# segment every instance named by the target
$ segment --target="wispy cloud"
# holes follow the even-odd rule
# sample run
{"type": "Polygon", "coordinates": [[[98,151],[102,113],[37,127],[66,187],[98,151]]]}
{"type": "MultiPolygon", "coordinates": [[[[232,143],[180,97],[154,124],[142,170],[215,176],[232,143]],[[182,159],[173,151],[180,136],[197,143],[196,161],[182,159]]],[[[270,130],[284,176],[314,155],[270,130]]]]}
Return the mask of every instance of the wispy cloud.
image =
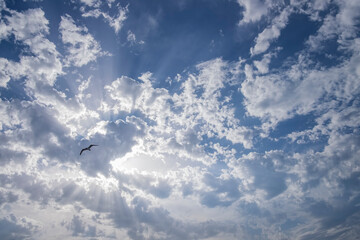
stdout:
{"type": "Polygon", "coordinates": [[[139,44],[141,45],[145,43],[145,42],[141,40],[139,41],[136,40],[136,36],[133,32],[129,30],[127,34],[127,40],[130,44],[131,45],[139,44]]]}
{"type": "Polygon", "coordinates": [[[285,8],[284,8],[280,14],[278,16],[273,19],[271,25],[266,28],[259,34],[255,40],[256,43],[254,47],[250,49],[250,51],[252,55],[256,55],[264,52],[267,51],[272,41],[276,40],[280,35],[281,34],[281,30],[286,27],[288,20],[288,19],[292,12],[292,7],[290,6],[285,8]]]}
{"type": "Polygon", "coordinates": [[[101,15],[107,23],[113,28],[117,35],[123,26],[124,22],[127,18],[128,10],[128,6],[124,7],[120,7],[122,6],[118,5],[118,13],[114,16],[113,17],[108,14],[109,13],[104,12],[97,8],[98,9],[91,10],[83,13],[82,16],[85,17],[90,17],[99,18],[101,15]]]}
{"type": "Polygon", "coordinates": [[[101,3],[101,1],[97,0],[80,0],[80,2],[90,7],[99,7],[101,3]]]}

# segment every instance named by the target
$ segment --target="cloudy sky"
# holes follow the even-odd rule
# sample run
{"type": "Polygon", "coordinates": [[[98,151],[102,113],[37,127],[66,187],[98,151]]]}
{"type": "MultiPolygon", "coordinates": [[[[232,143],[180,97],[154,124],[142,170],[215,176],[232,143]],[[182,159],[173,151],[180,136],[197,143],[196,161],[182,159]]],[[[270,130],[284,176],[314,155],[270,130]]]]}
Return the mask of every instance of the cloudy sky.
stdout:
{"type": "Polygon", "coordinates": [[[0,239],[293,239],[355,239],[360,233],[360,0],[137,0],[131,1],[101,0],[0,0],[0,239]],[[80,156],[80,150],[90,144],[99,144],[80,156]]]}

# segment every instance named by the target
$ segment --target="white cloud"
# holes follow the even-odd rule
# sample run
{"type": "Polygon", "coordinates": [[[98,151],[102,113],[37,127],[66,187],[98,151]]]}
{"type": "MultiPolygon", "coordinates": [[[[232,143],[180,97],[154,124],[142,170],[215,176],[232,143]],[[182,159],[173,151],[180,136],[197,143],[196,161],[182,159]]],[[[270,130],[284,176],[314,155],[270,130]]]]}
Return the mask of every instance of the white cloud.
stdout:
{"type": "Polygon", "coordinates": [[[57,77],[62,74],[62,65],[59,58],[59,54],[56,49],[56,46],[44,37],[49,33],[48,22],[43,11],[40,9],[30,9],[23,12],[17,12],[9,9],[9,15],[4,16],[0,24],[1,33],[0,37],[5,40],[8,40],[9,36],[14,36],[15,40],[28,46],[30,54],[26,53],[19,56],[20,61],[16,62],[1,58],[0,63],[3,67],[0,73],[0,78],[1,86],[6,86],[8,81],[25,76],[27,77],[27,85],[32,88],[35,86],[37,82],[41,82],[53,85],[57,77]]]}
{"type": "Polygon", "coordinates": [[[57,52],[56,47],[53,43],[46,39],[41,37],[35,37],[24,42],[29,45],[33,54],[38,57],[29,57],[25,56],[21,58],[21,65],[26,66],[26,72],[30,79],[37,79],[47,83],[47,84],[52,85],[55,83],[56,79],[59,75],[63,74],[62,69],[62,65],[60,61],[60,54],[57,52]]]}
{"type": "Polygon", "coordinates": [[[270,65],[272,55],[270,54],[265,54],[262,59],[261,61],[256,61],[256,60],[253,62],[256,68],[258,69],[259,73],[264,74],[268,73],[269,69],[269,63],[270,65]]]}
{"type": "MultiPolygon", "coordinates": [[[[348,196],[358,196],[357,191],[343,182],[356,183],[355,176],[359,174],[359,167],[355,160],[358,153],[357,145],[359,140],[357,135],[359,124],[357,110],[359,106],[357,96],[360,90],[358,68],[359,49],[356,22],[357,11],[351,11],[358,8],[358,4],[353,2],[338,2],[339,12],[329,12],[322,21],[320,13],[328,6],[329,1],[319,1],[307,5],[310,9],[301,12],[307,14],[313,20],[320,21],[321,25],[317,32],[308,39],[307,43],[309,48],[299,52],[297,60],[285,66],[293,65],[288,69],[278,69],[268,72],[268,55],[264,55],[262,60],[252,62],[258,71],[253,70],[253,65],[246,64],[244,68],[245,79],[240,88],[245,98],[245,107],[249,114],[261,118],[263,130],[267,131],[276,127],[279,122],[295,118],[298,115],[310,115],[314,120],[314,124],[307,129],[301,131],[288,133],[287,137],[299,144],[308,144],[326,142],[323,149],[303,151],[294,154],[281,151],[269,151],[264,154],[254,153],[244,155],[240,158],[231,158],[229,164],[231,176],[241,179],[244,198],[253,204],[259,201],[264,208],[264,199],[272,196],[295,217],[309,223],[292,229],[287,233],[306,238],[329,238],[339,236],[346,238],[351,234],[345,230],[356,214],[350,213],[338,214],[346,209],[352,209],[358,200],[348,200],[348,196]],[[312,56],[309,51],[321,53],[325,44],[328,40],[336,40],[339,47],[337,51],[346,51],[349,57],[345,58],[339,57],[339,63],[328,67],[318,64],[315,68],[312,56]],[[276,187],[263,181],[263,175],[277,183],[276,187]],[[314,214],[305,215],[304,208],[295,205],[301,205],[314,214]],[[345,18],[340,17],[347,11],[350,5],[352,9],[345,18]],[[334,233],[334,228],[345,232],[342,234],[334,233]],[[263,194],[259,193],[259,189],[264,190],[263,194]],[[346,205],[339,205],[339,201],[346,205]],[[292,200],[297,204],[292,205],[292,200]]],[[[268,49],[269,45],[275,38],[265,38],[264,44],[260,44],[258,49],[261,54],[268,49]]],[[[264,224],[260,229],[269,229],[266,220],[256,219],[256,225],[264,224]]],[[[271,217],[271,201],[267,201],[267,214],[271,217]]],[[[256,210],[258,215],[263,213],[257,204],[256,210]]],[[[283,223],[270,222],[272,226],[283,223]]],[[[303,7],[302,3],[294,7],[303,7]]],[[[279,215],[281,210],[276,211],[279,215]]]]}
{"type": "Polygon", "coordinates": [[[16,40],[20,41],[24,41],[27,39],[34,38],[38,34],[44,35],[49,32],[48,24],[48,20],[46,19],[42,10],[38,8],[39,9],[30,9],[24,12],[18,12],[9,10],[10,16],[3,16],[4,21],[6,21],[1,23],[6,25],[1,27],[1,36],[0,34],[1,39],[6,39],[10,34],[14,35],[16,40]]]}
{"type": "Polygon", "coordinates": [[[292,12],[293,11],[291,7],[287,7],[282,10],[282,11],[279,16],[275,17],[272,21],[271,25],[264,29],[257,37],[255,41],[256,42],[255,46],[250,49],[251,54],[254,55],[260,54],[266,51],[267,51],[270,46],[271,42],[272,42],[278,38],[279,38],[282,29],[285,28],[288,22],[288,19],[292,12]]]}
{"type": "Polygon", "coordinates": [[[331,1],[332,0],[316,0],[313,2],[309,3],[313,9],[318,10],[325,10],[328,5],[331,1]]]}
{"type": "Polygon", "coordinates": [[[241,21],[240,20],[240,24],[245,24],[247,23],[259,21],[262,17],[268,13],[269,5],[270,1],[252,0],[237,0],[238,4],[243,7],[244,7],[243,17],[241,21]]]}
{"type": "MultiPolygon", "coordinates": [[[[320,12],[326,10],[329,5],[331,2],[331,0],[315,0],[317,1],[307,2],[305,1],[307,8],[303,8],[302,11],[302,12],[307,14],[312,21],[322,21],[321,17],[320,12]]],[[[300,2],[296,3],[294,0],[292,3],[292,5],[300,5],[302,4],[300,2]]],[[[302,3],[303,5],[304,3],[304,2],[302,3]]]]}
{"type": "MultiPolygon", "coordinates": [[[[22,214],[21,209],[17,208],[15,215],[11,215],[11,221],[20,225],[27,225],[27,229],[35,232],[41,229],[39,225],[46,229],[50,227],[55,235],[61,235],[65,237],[76,236],[90,237],[95,234],[108,237],[114,234],[114,225],[116,228],[115,237],[119,237],[121,229],[125,230],[123,237],[132,237],[146,235],[156,239],[159,234],[172,239],[193,238],[201,238],[215,236],[219,233],[233,231],[225,222],[209,221],[202,221],[190,224],[172,217],[170,213],[162,207],[153,205],[150,201],[131,190],[136,185],[145,183],[149,179],[130,175],[115,179],[114,184],[118,186],[108,192],[104,190],[104,182],[97,182],[95,178],[84,178],[83,174],[65,175],[56,172],[57,177],[53,176],[53,180],[42,178],[38,175],[16,174],[4,176],[0,174],[0,181],[4,186],[6,182],[12,182],[5,187],[21,189],[29,195],[28,203],[31,200],[32,208],[29,212],[34,220],[22,218],[21,224],[17,220],[17,216],[22,214]],[[43,219],[38,221],[39,217],[44,217],[47,213],[49,217],[57,216],[51,224],[43,219]],[[56,211],[51,210],[56,202],[56,211]],[[126,180],[126,184],[119,181],[126,180]],[[78,202],[74,206],[72,202],[78,202]]],[[[35,235],[27,230],[27,234],[35,235]]],[[[18,234],[22,233],[19,227],[18,234]]]]}
{"type": "Polygon", "coordinates": [[[337,19],[340,20],[341,24],[345,26],[353,26],[353,25],[358,23],[357,17],[360,15],[359,12],[360,4],[358,1],[354,0],[347,1],[343,1],[339,0],[341,1],[337,1],[337,3],[340,7],[340,10],[338,14],[337,15],[337,19]]]}
{"type": "Polygon", "coordinates": [[[130,43],[136,43],[136,37],[134,33],[132,33],[129,29],[127,39],[130,43]]]}
{"type": "Polygon", "coordinates": [[[101,3],[101,1],[97,0],[80,0],[80,2],[90,7],[99,7],[101,3]]]}
{"type": "MultiPolygon", "coordinates": [[[[284,8],[280,2],[274,1],[266,1],[263,3],[256,2],[247,3],[246,1],[239,3],[245,6],[249,5],[249,10],[252,4],[264,6],[267,5],[269,10],[278,8],[281,9],[280,14],[273,18],[271,24],[260,33],[255,40],[255,46],[250,49],[251,54],[254,55],[260,54],[267,51],[273,41],[280,37],[281,30],[285,28],[288,22],[289,17],[293,12],[302,13],[308,15],[311,20],[322,21],[319,12],[324,11],[329,4],[329,0],[320,0],[310,3],[303,1],[292,1],[291,4],[284,8]]],[[[341,44],[347,45],[347,38],[353,38],[356,34],[356,28],[354,24],[359,11],[357,11],[360,7],[356,1],[337,1],[336,3],[339,7],[339,12],[335,14],[331,12],[324,18],[324,22],[316,35],[311,36],[307,42],[311,47],[313,51],[318,51],[322,49],[322,42],[334,38],[338,38],[338,42],[341,44]]],[[[247,11],[245,11],[244,19],[240,23],[247,23],[255,20],[259,20],[262,16],[267,15],[267,12],[259,11],[259,15],[253,13],[250,18],[246,16],[247,11]]]]}
{"type": "Polygon", "coordinates": [[[67,15],[61,17],[61,21],[59,27],[60,32],[62,41],[65,45],[68,53],[66,60],[66,65],[73,65],[79,67],[87,64],[92,61],[94,61],[99,57],[107,54],[106,52],[102,52],[100,45],[88,31],[87,27],[80,27],[76,25],[72,17],[67,15]]]}
{"type": "Polygon", "coordinates": [[[237,74],[238,63],[229,63],[220,59],[216,59],[197,65],[198,73],[189,75],[183,82],[181,91],[173,95],[169,94],[167,90],[153,87],[151,73],[146,73],[139,77],[140,82],[124,76],[114,81],[109,85],[105,86],[109,99],[102,103],[100,110],[106,114],[130,113],[140,111],[150,123],[146,136],[140,145],[134,147],[134,153],[125,157],[125,159],[135,159],[141,156],[151,156],[157,159],[178,158],[179,154],[185,159],[201,162],[208,165],[214,162],[218,156],[207,155],[201,142],[203,138],[224,138],[235,144],[241,144],[246,148],[251,148],[253,135],[252,130],[242,126],[235,116],[234,109],[229,102],[231,98],[222,96],[221,91],[237,74]]]}
{"type": "MultiPolygon", "coordinates": [[[[240,180],[239,186],[244,197],[239,201],[238,209],[246,217],[249,228],[257,228],[270,230],[275,226],[281,225],[285,228],[280,232],[288,237],[292,236],[307,235],[311,233],[311,228],[323,238],[333,236],[333,229],[346,229],[345,223],[348,224],[354,212],[340,213],[345,209],[351,209],[357,200],[344,200],[351,196],[358,196],[357,190],[344,184],[344,181],[359,182],[353,178],[358,175],[359,167],[355,160],[359,150],[355,147],[359,140],[358,136],[351,134],[335,134],[329,138],[328,144],[323,151],[317,152],[312,151],[293,154],[278,150],[267,151],[263,154],[257,153],[251,153],[229,161],[229,173],[235,178],[240,180]],[[299,225],[286,229],[283,218],[273,217],[289,213],[292,217],[286,221],[300,221],[299,225]],[[264,194],[260,193],[259,189],[263,189],[264,194]],[[323,226],[331,222],[331,226],[323,226]],[[250,215],[253,221],[248,221],[250,215]],[[316,212],[322,215],[313,214],[316,212]]],[[[278,236],[275,231],[271,236],[278,236]]]]}
{"type": "MultiPolygon", "coordinates": [[[[344,238],[360,231],[354,226],[358,218],[359,192],[355,186],[359,185],[359,115],[360,41],[347,30],[330,30],[348,55],[330,67],[316,65],[306,49],[277,69],[271,69],[270,60],[276,57],[276,52],[269,52],[254,59],[231,62],[218,58],[197,64],[193,69],[175,75],[172,88],[156,87],[159,80],[147,71],[135,79],[125,76],[99,82],[90,74],[69,73],[69,78],[77,74],[77,80],[70,83],[70,94],[54,84],[62,72],[74,69],[70,67],[63,70],[55,45],[46,38],[50,31],[42,10],[18,12],[8,12],[2,18],[0,29],[3,42],[13,38],[27,47],[20,55],[18,62],[0,57],[0,77],[4,86],[11,80],[25,78],[25,84],[16,85],[28,95],[26,99],[0,100],[0,204],[2,216],[0,220],[0,238],[49,238],[48,229],[58,238],[154,239],[244,239],[344,238]],[[265,132],[298,115],[308,115],[315,122],[308,128],[287,134],[277,142],[258,137],[260,123],[265,132]],[[26,29],[14,23],[24,24],[24,18],[38,17],[26,29]],[[80,149],[91,143],[100,145],[80,155],[80,149]],[[249,117],[238,118],[238,111],[246,111],[249,117]],[[243,119],[253,121],[250,127],[243,125],[243,119]],[[305,144],[299,147],[294,141],[305,144]],[[234,89],[240,84],[239,93],[234,89]]],[[[68,49],[81,45],[90,63],[102,54],[98,43],[85,27],[77,26],[71,16],[65,15],[60,23],[68,49]]],[[[327,32],[326,20],[314,36],[321,36],[316,41],[324,41],[327,32]]],[[[313,1],[314,8],[321,12],[328,2],[313,1]]],[[[256,17],[247,16],[247,22],[257,21],[267,14],[265,10],[256,17]]],[[[67,61],[74,64],[81,54],[74,51],[67,61]]],[[[91,14],[95,17],[105,16],[95,9],[91,14]]],[[[270,44],[277,38],[270,34],[266,40],[270,44]]],[[[129,30],[129,40],[137,41],[135,35],[129,30]]],[[[269,5],[271,1],[259,2],[249,3],[269,5]]],[[[88,1],[89,7],[97,6],[95,1],[88,1]]],[[[88,66],[82,62],[86,72],[88,66]]]]}
{"type": "Polygon", "coordinates": [[[141,45],[145,43],[145,42],[141,40],[142,41],[138,41],[136,40],[136,36],[130,29],[127,34],[127,40],[130,44],[131,45],[139,44],[141,45]]]}
{"type": "Polygon", "coordinates": [[[105,86],[105,88],[108,92],[113,100],[117,100],[119,104],[114,104],[114,108],[111,110],[116,112],[123,111],[131,112],[136,107],[141,107],[135,103],[141,101],[141,96],[145,90],[145,86],[143,86],[134,80],[130,78],[124,76],[114,81],[109,85],[105,86]]]}
{"type": "Polygon", "coordinates": [[[108,5],[111,9],[112,4],[116,1],[114,0],[107,0],[108,5]]]}
{"type": "Polygon", "coordinates": [[[0,69],[3,69],[1,70],[0,71],[0,86],[2,87],[6,87],[8,82],[13,78],[18,79],[23,74],[19,72],[19,64],[8,60],[4,58],[0,58],[0,69]]]}
{"type": "Polygon", "coordinates": [[[99,9],[97,9],[91,10],[82,14],[83,17],[90,17],[99,18],[101,15],[105,20],[114,30],[117,35],[123,26],[124,22],[127,18],[128,10],[128,6],[124,7],[121,7],[119,4],[118,8],[118,12],[117,15],[112,17],[107,13],[103,12],[99,9]]]}
{"type": "Polygon", "coordinates": [[[108,20],[111,27],[113,27],[115,31],[115,33],[118,33],[122,27],[123,26],[123,22],[127,19],[128,7],[126,6],[125,8],[119,7],[119,11],[116,17],[112,18],[108,20]]]}
{"type": "Polygon", "coordinates": [[[350,59],[336,66],[326,69],[311,69],[307,66],[311,61],[305,56],[300,55],[298,59],[298,64],[294,65],[287,71],[260,76],[254,76],[248,68],[252,68],[248,64],[247,78],[242,84],[240,89],[245,98],[245,105],[247,110],[250,115],[262,118],[264,129],[268,129],[276,126],[278,122],[294,117],[297,114],[304,115],[314,111],[323,111],[332,107],[334,103],[333,98],[346,102],[351,101],[358,92],[360,87],[356,80],[358,64],[357,60],[359,57],[356,51],[350,59]],[[318,104],[321,99],[322,104],[318,104]]]}
{"type": "Polygon", "coordinates": [[[356,1],[338,1],[337,3],[339,7],[339,12],[335,14],[330,13],[324,17],[323,23],[315,35],[310,36],[307,43],[310,47],[310,51],[321,51],[323,48],[324,42],[334,39],[336,39],[342,48],[346,48],[352,45],[347,41],[354,39],[358,30],[357,23],[357,19],[360,15],[359,12],[360,8],[360,4],[356,1]]]}
{"type": "Polygon", "coordinates": [[[7,101],[0,100],[0,110],[2,118],[0,120],[0,130],[4,130],[7,128],[13,128],[20,123],[20,121],[19,117],[12,108],[13,108],[11,104],[7,101]]]}
{"type": "MultiPolygon", "coordinates": [[[[226,81],[230,81],[232,72],[236,72],[237,64],[236,62],[234,66],[220,59],[216,59],[196,65],[200,73],[196,76],[190,75],[183,85],[183,93],[175,95],[175,106],[181,107],[185,110],[181,118],[186,123],[186,118],[193,119],[193,124],[197,121],[206,123],[205,128],[199,128],[204,132],[201,132],[211,138],[212,134],[220,138],[225,138],[235,143],[241,143],[247,148],[251,147],[252,134],[250,130],[241,126],[240,121],[234,117],[234,108],[227,104],[226,99],[224,101],[220,101],[221,93],[221,89],[224,88],[226,81]],[[197,95],[197,91],[202,92],[199,97],[197,95]],[[193,115],[194,112],[199,114],[193,115]]],[[[236,73],[232,77],[236,78],[236,73]]]]}

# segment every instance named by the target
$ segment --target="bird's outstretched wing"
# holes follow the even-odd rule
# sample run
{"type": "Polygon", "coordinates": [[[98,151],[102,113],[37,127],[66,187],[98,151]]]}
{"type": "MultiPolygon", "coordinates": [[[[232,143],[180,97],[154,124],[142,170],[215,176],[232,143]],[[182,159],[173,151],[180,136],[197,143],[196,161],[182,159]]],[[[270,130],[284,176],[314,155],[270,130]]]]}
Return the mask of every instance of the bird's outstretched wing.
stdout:
{"type": "Polygon", "coordinates": [[[82,149],[80,153],[81,156],[82,152],[86,150],[91,151],[90,149],[92,148],[90,147],[97,146],[99,145],[91,144],[89,147],[85,148],[82,149]]]}

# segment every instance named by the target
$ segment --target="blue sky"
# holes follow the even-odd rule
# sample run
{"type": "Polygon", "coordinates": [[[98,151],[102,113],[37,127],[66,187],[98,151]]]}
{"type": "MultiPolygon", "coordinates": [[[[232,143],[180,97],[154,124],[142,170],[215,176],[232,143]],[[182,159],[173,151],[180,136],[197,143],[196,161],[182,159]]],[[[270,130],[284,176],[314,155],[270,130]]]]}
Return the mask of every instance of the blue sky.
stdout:
{"type": "Polygon", "coordinates": [[[312,1],[254,0],[107,1],[91,0],[45,1],[0,1],[0,189],[0,239],[354,239],[360,236],[360,128],[360,2],[356,0],[316,0],[312,1]],[[80,151],[91,144],[99,144],[79,156],[80,151]]]}

